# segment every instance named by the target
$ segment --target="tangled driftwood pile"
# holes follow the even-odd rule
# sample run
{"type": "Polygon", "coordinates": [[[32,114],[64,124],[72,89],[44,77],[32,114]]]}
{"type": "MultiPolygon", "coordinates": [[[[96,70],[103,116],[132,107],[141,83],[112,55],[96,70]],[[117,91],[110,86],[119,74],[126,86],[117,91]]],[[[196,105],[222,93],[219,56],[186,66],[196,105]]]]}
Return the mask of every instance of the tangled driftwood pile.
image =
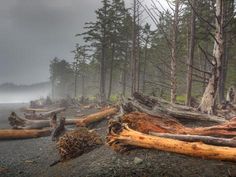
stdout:
{"type": "Polygon", "coordinates": [[[126,114],[120,117],[118,121],[111,121],[109,127],[109,132],[107,138],[107,144],[116,151],[124,151],[130,146],[135,146],[145,148],[149,148],[172,152],[183,154],[191,156],[230,161],[236,161],[236,138],[236,118],[233,118],[228,121],[224,117],[208,115],[199,112],[195,109],[183,106],[171,104],[165,101],[135,93],[133,98],[126,102],[123,107],[126,112],[126,114]],[[186,120],[210,121],[217,125],[206,127],[197,127],[191,128],[185,126],[177,120],[179,119],[186,120]]]}

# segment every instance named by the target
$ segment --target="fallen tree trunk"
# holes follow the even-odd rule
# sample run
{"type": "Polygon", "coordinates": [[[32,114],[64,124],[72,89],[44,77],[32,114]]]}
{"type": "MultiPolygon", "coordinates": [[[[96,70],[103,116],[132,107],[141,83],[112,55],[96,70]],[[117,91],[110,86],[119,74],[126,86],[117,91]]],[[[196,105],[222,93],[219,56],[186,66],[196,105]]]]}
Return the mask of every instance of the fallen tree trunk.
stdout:
{"type": "Polygon", "coordinates": [[[156,149],[171,152],[178,153],[191,156],[204,158],[208,159],[212,159],[228,161],[236,161],[236,148],[222,147],[207,145],[203,143],[195,142],[193,143],[176,140],[148,135],[135,131],[131,129],[126,125],[113,124],[109,129],[110,131],[107,137],[107,144],[116,151],[120,151],[124,147],[128,145],[141,147],[146,148],[156,149]]]}
{"type": "Polygon", "coordinates": [[[169,102],[164,101],[160,101],[151,97],[142,95],[142,94],[136,92],[136,93],[133,94],[134,100],[130,100],[129,102],[129,106],[133,106],[134,111],[135,109],[140,111],[154,116],[165,117],[171,117],[185,119],[196,120],[209,121],[220,123],[224,122],[226,120],[222,117],[220,117],[201,113],[192,108],[187,107],[168,103],[169,102]]]}
{"type": "Polygon", "coordinates": [[[26,119],[33,120],[41,120],[48,119],[52,114],[56,114],[61,112],[66,110],[64,109],[66,108],[59,108],[49,111],[38,114],[36,114],[36,111],[32,111],[31,113],[26,113],[24,114],[26,119]]]}
{"type": "Polygon", "coordinates": [[[175,134],[183,134],[211,136],[224,137],[232,137],[236,136],[236,120],[234,119],[231,120],[222,124],[217,125],[208,127],[200,127],[194,128],[186,127],[175,119],[169,118],[164,118],[156,116],[152,116],[148,114],[144,113],[137,112],[133,112],[128,114],[127,114],[122,117],[121,120],[122,123],[126,123],[133,129],[140,132],[148,134],[150,133],[148,132],[168,133],[175,134]]]}
{"type": "Polygon", "coordinates": [[[22,139],[35,138],[46,136],[49,136],[51,133],[51,129],[44,129],[40,130],[36,129],[28,130],[16,130],[8,129],[6,130],[0,130],[0,140],[18,139],[22,139]]]}
{"type": "Polygon", "coordinates": [[[173,139],[184,141],[191,142],[203,142],[203,143],[212,145],[221,146],[236,147],[236,139],[234,138],[230,139],[224,138],[218,138],[210,136],[191,135],[187,135],[175,134],[165,133],[149,132],[150,135],[161,137],[173,139]]]}
{"type": "MultiPolygon", "coordinates": [[[[12,112],[8,119],[11,126],[16,129],[41,129],[46,127],[50,127],[50,120],[30,120],[23,118],[19,117],[16,113],[12,112]]],[[[114,114],[119,110],[116,108],[109,108],[97,113],[96,113],[83,117],[77,117],[74,119],[66,119],[65,121],[65,125],[72,125],[76,124],[79,126],[86,126],[93,122],[95,122],[104,119],[104,118],[114,114]]]]}
{"type": "Polygon", "coordinates": [[[118,109],[114,107],[115,108],[112,108],[106,109],[97,113],[92,114],[84,117],[83,119],[78,119],[77,117],[76,121],[76,125],[79,126],[86,126],[94,122],[95,122],[99,121],[109,116],[111,116],[117,113],[118,111],[118,109]]]}

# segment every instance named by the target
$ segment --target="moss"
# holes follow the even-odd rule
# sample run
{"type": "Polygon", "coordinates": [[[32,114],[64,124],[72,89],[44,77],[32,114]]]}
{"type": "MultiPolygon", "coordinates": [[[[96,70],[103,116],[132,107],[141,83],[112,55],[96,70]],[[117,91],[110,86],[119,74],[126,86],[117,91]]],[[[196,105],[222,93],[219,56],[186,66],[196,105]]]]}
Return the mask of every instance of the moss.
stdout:
{"type": "Polygon", "coordinates": [[[186,96],[184,95],[178,95],[176,98],[177,103],[184,104],[186,100],[186,96]]]}

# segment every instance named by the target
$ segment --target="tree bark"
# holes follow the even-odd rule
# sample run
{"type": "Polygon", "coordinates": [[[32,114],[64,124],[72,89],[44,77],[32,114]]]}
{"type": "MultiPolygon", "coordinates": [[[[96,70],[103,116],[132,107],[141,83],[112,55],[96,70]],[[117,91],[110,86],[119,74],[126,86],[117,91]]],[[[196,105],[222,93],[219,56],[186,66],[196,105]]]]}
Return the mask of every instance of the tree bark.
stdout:
{"type": "Polygon", "coordinates": [[[107,137],[107,144],[112,148],[117,151],[121,151],[123,147],[128,145],[140,147],[145,148],[155,149],[187,155],[197,157],[208,159],[212,159],[228,161],[236,161],[236,149],[228,147],[220,147],[211,145],[207,145],[203,143],[194,142],[194,143],[190,142],[186,142],[178,140],[175,140],[167,138],[157,137],[149,135],[144,134],[140,132],[135,131],[131,129],[126,125],[120,126],[116,124],[115,126],[109,128],[110,131],[107,137]]]}

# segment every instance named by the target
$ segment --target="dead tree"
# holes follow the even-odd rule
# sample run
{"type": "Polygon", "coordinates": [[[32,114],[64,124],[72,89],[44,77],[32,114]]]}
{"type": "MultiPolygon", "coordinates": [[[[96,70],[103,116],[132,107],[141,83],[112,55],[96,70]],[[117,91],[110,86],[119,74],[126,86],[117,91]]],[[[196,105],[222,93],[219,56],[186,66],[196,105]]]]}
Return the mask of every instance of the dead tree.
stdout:
{"type": "Polygon", "coordinates": [[[172,42],[171,49],[171,103],[175,103],[176,101],[177,83],[177,79],[176,72],[177,72],[176,68],[177,56],[177,39],[178,33],[179,9],[180,1],[178,0],[176,0],[175,3],[174,19],[173,22],[172,42]]]}
{"type": "Polygon", "coordinates": [[[219,80],[221,76],[222,59],[224,51],[224,47],[223,42],[224,44],[223,32],[224,22],[224,18],[223,14],[224,8],[223,3],[225,2],[222,0],[216,0],[216,4],[215,23],[215,34],[214,38],[215,42],[214,41],[213,57],[214,57],[212,62],[214,66],[213,65],[212,71],[212,75],[209,81],[202,98],[201,103],[199,106],[199,110],[205,113],[211,114],[215,114],[215,110],[216,102],[217,92],[219,85],[219,80]]]}

